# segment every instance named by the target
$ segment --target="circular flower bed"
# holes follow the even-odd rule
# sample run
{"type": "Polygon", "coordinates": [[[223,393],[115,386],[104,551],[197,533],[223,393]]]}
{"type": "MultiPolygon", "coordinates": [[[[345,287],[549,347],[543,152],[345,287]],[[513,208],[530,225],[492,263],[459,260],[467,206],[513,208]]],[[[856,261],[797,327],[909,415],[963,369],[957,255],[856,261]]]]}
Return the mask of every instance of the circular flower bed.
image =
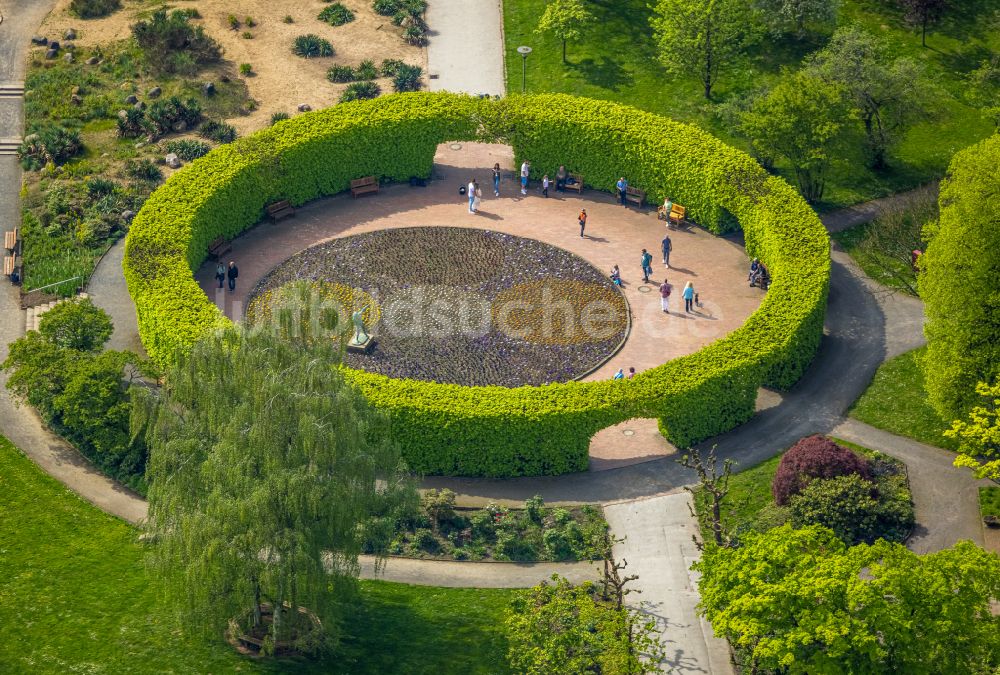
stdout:
{"type": "MultiPolygon", "coordinates": [[[[575,379],[593,370],[618,350],[629,332],[628,308],[623,296],[604,274],[576,255],[543,242],[485,230],[445,227],[419,227],[376,231],[332,240],[296,254],[267,274],[251,292],[246,319],[252,323],[271,320],[270,305],[293,284],[306,281],[345,319],[355,310],[364,308],[366,324],[376,339],[375,348],[367,354],[347,353],[348,366],[390,376],[468,385],[534,385],[575,379]]],[[[340,321],[342,330],[352,330],[349,320],[340,321]]]]}

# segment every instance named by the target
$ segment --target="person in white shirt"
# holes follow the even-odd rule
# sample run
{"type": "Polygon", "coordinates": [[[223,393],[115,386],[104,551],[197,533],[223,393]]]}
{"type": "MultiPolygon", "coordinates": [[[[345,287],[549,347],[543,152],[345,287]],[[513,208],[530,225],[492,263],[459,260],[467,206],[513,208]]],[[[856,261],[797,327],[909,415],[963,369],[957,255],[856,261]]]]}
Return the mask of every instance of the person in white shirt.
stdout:
{"type": "Polygon", "coordinates": [[[521,194],[526,196],[527,192],[530,170],[530,162],[526,159],[521,166],[521,194]]]}
{"type": "Polygon", "coordinates": [[[474,208],[475,190],[475,183],[471,178],[467,186],[468,207],[468,211],[470,214],[475,212],[474,208]]]}

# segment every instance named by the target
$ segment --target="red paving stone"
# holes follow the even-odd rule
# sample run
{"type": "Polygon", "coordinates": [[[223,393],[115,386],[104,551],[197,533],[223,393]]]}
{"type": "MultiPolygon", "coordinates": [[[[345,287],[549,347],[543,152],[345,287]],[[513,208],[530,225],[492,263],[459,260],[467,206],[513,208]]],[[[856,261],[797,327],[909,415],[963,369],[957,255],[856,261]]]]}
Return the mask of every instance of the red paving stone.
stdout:
{"type": "MultiPolygon", "coordinates": [[[[604,271],[618,263],[632,314],[632,330],[621,351],[584,380],[608,379],[620,368],[641,371],[695,351],[739,327],[758,306],[763,294],[746,284],[748,260],[741,245],[694,227],[689,231],[669,231],[674,246],[669,270],[662,265],[659,246],[666,230],[653,209],[621,208],[609,194],[587,189],[582,195],[550,192],[550,198],[543,198],[536,183],[523,197],[511,173],[503,179],[500,199],[494,198],[489,168],[497,161],[507,171],[514,171],[511,148],[497,145],[464,144],[457,150],[447,143],[438,148],[433,179],[424,188],[401,185],[384,186],[379,194],[353,199],[348,193],[314,202],[299,209],[296,216],[274,225],[264,223],[235,240],[231,257],[241,269],[237,293],[218,294],[214,280],[214,263],[203,265],[195,276],[204,290],[231,317],[240,318],[249,290],[273,267],[303,249],[332,238],[387,228],[418,226],[449,226],[478,227],[546,241],[579,255],[604,271]],[[473,175],[484,189],[480,214],[468,214],[467,201],[458,191],[473,175]],[[685,315],[680,292],[687,281],[692,281],[704,304],[695,314],[685,315]],[[669,316],[662,313],[657,288],[665,276],[675,288],[669,316]],[[639,261],[643,247],[654,255],[654,283],[643,285],[639,261]],[[576,216],[585,207],[589,216],[585,238],[580,239],[576,216]]],[[[658,458],[676,451],[658,433],[655,420],[632,420],[596,434],[591,445],[591,470],[603,470],[658,458]]]]}

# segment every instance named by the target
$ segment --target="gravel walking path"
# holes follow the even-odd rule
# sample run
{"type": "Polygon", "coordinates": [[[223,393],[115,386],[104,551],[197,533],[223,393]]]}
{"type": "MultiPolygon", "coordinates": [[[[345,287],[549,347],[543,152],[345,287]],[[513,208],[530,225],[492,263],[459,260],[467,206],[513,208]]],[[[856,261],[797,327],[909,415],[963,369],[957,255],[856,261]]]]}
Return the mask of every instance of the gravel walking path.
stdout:
{"type": "Polygon", "coordinates": [[[429,90],[434,91],[448,91],[473,94],[505,95],[504,52],[501,0],[429,0],[427,11],[427,22],[430,28],[428,50],[429,90]]]}

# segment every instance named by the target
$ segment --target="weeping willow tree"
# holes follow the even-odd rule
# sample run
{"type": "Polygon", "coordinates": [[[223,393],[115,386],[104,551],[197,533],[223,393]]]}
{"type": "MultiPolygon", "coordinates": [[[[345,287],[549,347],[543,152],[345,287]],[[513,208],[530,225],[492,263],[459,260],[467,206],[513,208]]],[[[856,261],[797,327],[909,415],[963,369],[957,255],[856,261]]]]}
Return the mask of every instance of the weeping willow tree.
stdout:
{"type": "Polygon", "coordinates": [[[284,298],[272,326],[226,328],[200,342],[168,371],[164,387],[135,397],[132,428],[149,442],[149,530],[155,542],[150,563],[160,573],[168,594],[179,604],[186,629],[217,634],[234,617],[243,630],[262,638],[265,650],[281,641],[305,650],[334,644],[341,596],[359,572],[358,556],[362,549],[384,552],[393,515],[411,507],[416,497],[384,417],[368,406],[339,370],[343,339],[336,313],[310,298],[311,291],[303,286],[284,298]],[[315,624],[298,607],[312,611],[323,623],[323,631],[304,629],[315,624]]]}

